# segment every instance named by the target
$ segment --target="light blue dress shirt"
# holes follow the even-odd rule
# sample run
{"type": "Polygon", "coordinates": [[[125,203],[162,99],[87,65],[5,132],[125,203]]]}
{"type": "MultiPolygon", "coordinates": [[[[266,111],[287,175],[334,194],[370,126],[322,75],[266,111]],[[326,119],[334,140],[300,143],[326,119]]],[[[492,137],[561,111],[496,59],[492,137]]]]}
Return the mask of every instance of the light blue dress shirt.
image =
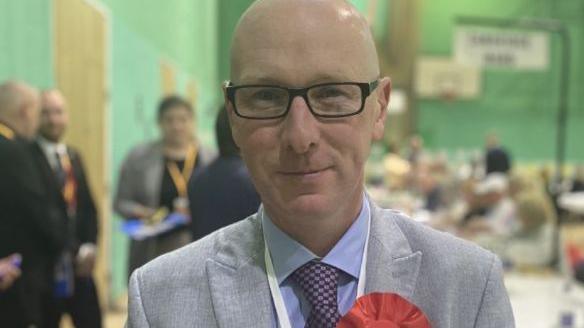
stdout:
{"type": "MultiPolygon", "coordinates": [[[[305,298],[301,289],[291,276],[294,271],[306,263],[319,257],[275,226],[264,211],[262,223],[267,244],[270,251],[274,269],[291,324],[293,328],[303,328],[310,312],[310,305],[305,298]]],[[[340,315],[345,315],[353,305],[356,298],[361,264],[368,231],[368,227],[370,219],[370,208],[367,199],[363,197],[362,208],[357,218],[333,248],[321,261],[339,269],[338,303],[340,315]]]]}

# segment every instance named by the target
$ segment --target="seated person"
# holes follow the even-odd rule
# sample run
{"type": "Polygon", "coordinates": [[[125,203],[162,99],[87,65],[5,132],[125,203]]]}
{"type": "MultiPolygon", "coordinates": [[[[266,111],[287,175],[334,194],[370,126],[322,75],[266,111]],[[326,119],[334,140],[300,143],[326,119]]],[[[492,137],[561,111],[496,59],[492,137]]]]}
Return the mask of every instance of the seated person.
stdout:
{"type": "Polygon", "coordinates": [[[518,229],[515,233],[509,240],[503,257],[515,265],[533,267],[533,266],[540,267],[549,265],[553,259],[553,236],[556,218],[552,203],[548,196],[540,192],[532,191],[527,191],[518,195],[517,200],[517,217],[519,221],[518,229]]]}
{"type": "Polygon", "coordinates": [[[476,204],[472,214],[463,224],[458,233],[461,237],[475,241],[480,245],[489,249],[502,256],[504,249],[504,245],[507,241],[515,232],[517,228],[516,207],[515,202],[508,196],[508,178],[504,175],[500,173],[492,173],[476,185],[474,192],[477,197],[476,204]]]}

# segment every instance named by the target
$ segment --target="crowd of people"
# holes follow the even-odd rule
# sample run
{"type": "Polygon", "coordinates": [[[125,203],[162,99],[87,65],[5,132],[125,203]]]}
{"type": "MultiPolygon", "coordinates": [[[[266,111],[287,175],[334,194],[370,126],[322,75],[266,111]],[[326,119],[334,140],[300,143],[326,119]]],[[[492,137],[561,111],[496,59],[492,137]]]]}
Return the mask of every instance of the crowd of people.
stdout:
{"type": "MultiPolygon", "coordinates": [[[[75,327],[101,327],[103,320],[94,275],[96,265],[99,217],[80,152],[63,141],[69,123],[68,105],[62,93],[55,89],[40,91],[22,82],[8,81],[0,85],[0,220],[0,315],[2,327],[59,327],[63,314],[69,314],[75,327]]],[[[161,99],[158,111],[159,139],[137,146],[130,151],[120,170],[120,177],[114,204],[115,211],[125,219],[138,219],[146,222],[162,212],[162,220],[173,213],[180,213],[189,219],[184,224],[147,239],[132,240],[129,259],[129,273],[157,256],[178,248],[257,211],[260,201],[232,138],[225,108],[218,110],[216,125],[219,157],[198,144],[194,128],[195,116],[191,103],[174,94],[161,99]]]]}
{"type": "Polygon", "coordinates": [[[40,93],[32,87],[20,82],[9,81],[0,85],[0,208],[2,212],[0,219],[0,255],[2,259],[0,301],[0,315],[3,325],[10,327],[59,327],[62,315],[68,313],[77,327],[102,327],[102,318],[95,283],[93,277],[97,253],[98,215],[90,190],[82,158],[77,150],[63,142],[63,138],[69,122],[65,98],[58,90],[47,90],[40,93]]]}
{"type": "MultiPolygon", "coordinates": [[[[499,255],[506,265],[533,268],[549,268],[556,264],[563,251],[557,244],[558,215],[562,212],[557,203],[558,192],[553,192],[553,183],[546,167],[527,169],[513,169],[511,153],[499,143],[496,134],[490,133],[486,138],[484,152],[457,163],[447,160],[445,155],[424,150],[423,141],[420,136],[414,136],[402,152],[396,147],[385,156],[382,170],[372,170],[368,178],[370,193],[387,207],[399,209],[430,226],[473,241],[499,255]]],[[[577,192],[582,180],[582,167],[577,166],[572,177],[564,181],[562,191],[577,192]]]]}

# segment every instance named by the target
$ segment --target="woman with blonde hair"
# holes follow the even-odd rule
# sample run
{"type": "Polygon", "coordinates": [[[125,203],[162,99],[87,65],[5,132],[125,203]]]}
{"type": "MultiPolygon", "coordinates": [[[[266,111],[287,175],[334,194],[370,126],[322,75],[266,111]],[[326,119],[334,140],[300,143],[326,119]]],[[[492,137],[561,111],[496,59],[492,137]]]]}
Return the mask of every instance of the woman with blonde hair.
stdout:
{"type": "Polygon", "coordinates": [[[548,196],[541,192],[529,190],[519,193],[516,197],[517,215],[519,222],[519,228],[515,235],[510,239],[505,252],[505,257],[515,265],[522,266],[546,266],[550,264],[553,259],[553,236],[555,227],[556,217],[551,201],[548,196]]]}

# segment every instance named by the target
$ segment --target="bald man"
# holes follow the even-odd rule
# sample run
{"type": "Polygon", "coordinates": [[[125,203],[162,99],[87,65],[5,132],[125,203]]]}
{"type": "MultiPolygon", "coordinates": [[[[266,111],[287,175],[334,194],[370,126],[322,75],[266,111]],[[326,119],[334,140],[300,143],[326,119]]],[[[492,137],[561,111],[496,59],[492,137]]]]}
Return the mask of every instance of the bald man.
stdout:
{"type": "Polygon", "coordinates": [[[37,170],[34,166],[29,146],[26,141],[34,137],[38,125],[39,105],[38,92],[26,84],[19,82],[6,82],[0,86],[0,259],[16,253],[21,255],[21,277],[15,280],[13,285],[0,293],[0,325],[4,327],[39,327],[44,325],[43,303],[52,293],[52,278],[57,256],[61,251],[65,242],[63,233],[64,224],[51,208],[37,170]]]}
{"type": "Polygon", "coordinates": [[[63,139],[69,123],[69,118],[66,101],[60,91],[54,89],[41,92],[41,107],[40,124],[37,139],[32,145],[32,152],[50,201],[57,210],[62,219],[68,223],[68,229],[61,232],[68,236],[68,243],[58,262],[55,283],[57,292],[48,304],[47,311],[47,327],[58,327],[63,314],[68,313],[76,327],[102,327],[102,319],[93,274],[96,259],[98,226],[96,208],[91,194],[82,159],[78,151],[64,143],[63,139]]]}
{"type": "Polygon", "coordinates": [[[265,0],[255,2],[245,13],[237,26],[231,52],[231,80],[225,87],[225,100],[234,137],[262,200],[262,205],[256,214],[179,250],[158,258],[133,273],[129,291],[129,327],[335,327],[341,317],[351,309],[358,297],[376,292],[398,294],[424,311],[432,327],[514,327],[509,300],[503,284],[500,261],[492,254],[478,247],[421,225],[394,211],[379,208],[367,195],[364,188],[364,167],[372,142],[383,137],[391,84],[388,78],[380,76],[377,54],[367,22],[350,4],[339,0],[265,0]]]}

